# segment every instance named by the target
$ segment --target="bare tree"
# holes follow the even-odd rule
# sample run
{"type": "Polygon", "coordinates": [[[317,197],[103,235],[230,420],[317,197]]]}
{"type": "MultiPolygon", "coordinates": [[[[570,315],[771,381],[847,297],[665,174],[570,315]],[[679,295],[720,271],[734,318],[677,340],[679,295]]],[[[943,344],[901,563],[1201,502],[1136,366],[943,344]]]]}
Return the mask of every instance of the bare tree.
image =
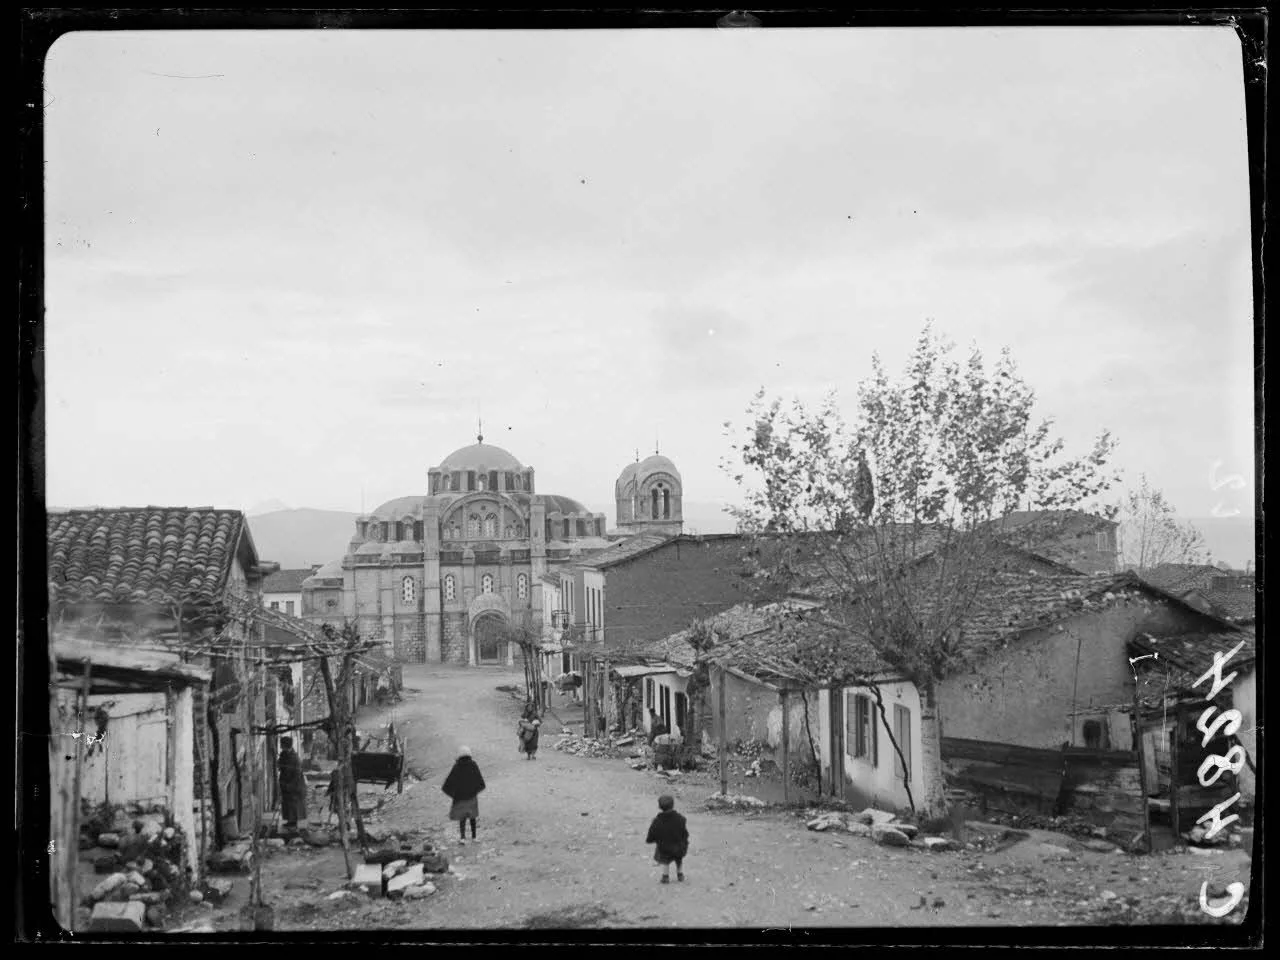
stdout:
{"type": "Polygon", "coordinates": [[[1146,476],[1141,475],[1137,486],[1126,495],[1122,503],[1120,515],[1120,547],[1122,566],[1142,574],[1162,564],[1175,563],[1195,564],[1205,562],[1206,553],[1202,534],[1194,525],[1176,520],[1174,508],[1166,499],[1161,491],[1151,486],[1146,476]]]}
{"type": "Polygon", "coordinates": [[[976,347],[964,363],[951,359],[952,347],[938,338],[927,323],[901,377],[892,380],[875,356],[872,376],[860,385],[856,422],[847,428],[833,395],[812,412],[796,401],[788,411],[759,391],[748,410],[751,422],[739,462],[724,465],[745,490],[746,506],[734,511],[745,530],[775,542],[772,550],[748,550],[748,561],[785,591],[817,593],[823,601],[822,615],[789,614],[810,623],[791,634],[789,656],[822,686],[872,685],[886,668],[915,684],[921,700],[921,762],[925,783],[920,805],[926,817],[942,816],[945,800],[941,755],[941,719],[935,685],[962,660],[964,619],[978,596],[999,574],[1008,557],[994,520],[1026,505],[1045,510],[1069,509],[1106,491],[1116,478],[1105,470],[1114,444],[1104,431],[1087,454],[1072,458],[1062,457],[1063,441],[1051,436],[1052,421],[1031,422],[1035,391],[1022,380],[1007,349],[989,372],[976,347]]]}

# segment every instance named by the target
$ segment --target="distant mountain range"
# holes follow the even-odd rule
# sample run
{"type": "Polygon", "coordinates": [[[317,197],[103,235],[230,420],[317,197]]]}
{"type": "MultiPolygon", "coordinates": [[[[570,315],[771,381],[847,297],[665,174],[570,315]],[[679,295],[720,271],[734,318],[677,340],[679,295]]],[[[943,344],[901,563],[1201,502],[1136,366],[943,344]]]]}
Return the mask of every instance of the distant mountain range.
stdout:
{"type": "MultiPolygon", "coordinates": [[[[312,509],[270,509],[277,501],[268,501],[258,506],[269,508],[261,511],[256,507],[248,511],[250,530],[261,559],[280,563],[283,568],[297,569],[342,558],[355,531],[356,512],[312,509]]],[[[1251,517],[1208,518],[1189,518],[1201,532],[1211,560],[1224,561],[1234,568],[1242,568],[1255,559],[1254,523],[1251,517]]],[[[730,533],[736,529],[735,520],[723,511],[723,503],[690,501],[684,504],[685,531],[700,534],[730,533]]],[[[605,511],[612,527],[613,510],[605,511]]]]}

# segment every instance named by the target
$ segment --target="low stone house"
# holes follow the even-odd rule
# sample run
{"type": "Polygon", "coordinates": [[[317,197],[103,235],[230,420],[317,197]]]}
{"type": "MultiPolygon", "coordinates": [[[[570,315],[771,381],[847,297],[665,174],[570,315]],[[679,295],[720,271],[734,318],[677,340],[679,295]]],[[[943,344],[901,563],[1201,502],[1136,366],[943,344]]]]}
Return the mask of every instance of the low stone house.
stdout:
{"type": "MultiPolygon", "coordinates": [[[[1115,820],[1118,813],[1140,818],[1142,801],[1132,724],[1135,687],[1128,643],[1143,632],[1177,636],[1231,627],[1128,574],[1092,577],[1025,571],[994,576],[975,603],[956,638],[960,664],[935,688],[944,730],[940,749],[949,786],[997,809],[1050,812],[1067,807],[1091,807],[1098,784],[1115,795],[1099,804],[1098,820],[1115,820]]],[[[920,759],[926,750],[918,690],[905,678],[897,675],[868,649],[861,669],[874,684],[819,691],[823,769],[830,790],[853,801],[903,808],[908,782],[917,800],[927,788],[920,759]],[[902,748],[902,757],[890,745],[889,730],[902,748]],[[878,687],[885,706],[882,714],[873,687],[878,687]]]]}
{"type": "MultiPolygon", "coordinates": [[[[275,787],[265,738],[240,734],[249,715],[259,723],[267,722],[267,683],[251,700],[247,697],[233,651],[244,643],[261,641],[261,630],[251,615],[258,607],[262,578],[275,566],[260,564],[244,514],[233,509],[148,507],[50,512],[47,522],[49,617],[51,635],[120,648],[160,648],[212,673],[211,687],[195,691],[193,741],[195,804],[201,808],[201,835],[191,840],[214,848],[225,836],[247,829],[257,811],[270,805],[275,787]],[[258,780],[249,779],[249,770],[259,770],[258,780]]],[[[90,705],[111,717],[129,712],[107,699],[93,699],[90,705]]],[[[105,778],[122,765],[112,762],[97,767],[105,778]]],[[[186,812],[169,811],[176,818],[186,812]]]]}

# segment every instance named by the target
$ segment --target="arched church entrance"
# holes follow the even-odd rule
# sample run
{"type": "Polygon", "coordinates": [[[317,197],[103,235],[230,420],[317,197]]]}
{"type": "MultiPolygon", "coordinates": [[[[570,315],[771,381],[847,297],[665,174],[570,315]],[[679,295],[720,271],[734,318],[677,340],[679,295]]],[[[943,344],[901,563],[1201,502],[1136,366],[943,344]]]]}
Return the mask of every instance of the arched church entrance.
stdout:
{"type": "Polygon", "coordinates": [[[506,664],[508,657],[508,642],[506,638],[507,620],[498,613],[484,613],[473,622],[473,635],[476,646],[476,659],[479,664],[506,664]]]}

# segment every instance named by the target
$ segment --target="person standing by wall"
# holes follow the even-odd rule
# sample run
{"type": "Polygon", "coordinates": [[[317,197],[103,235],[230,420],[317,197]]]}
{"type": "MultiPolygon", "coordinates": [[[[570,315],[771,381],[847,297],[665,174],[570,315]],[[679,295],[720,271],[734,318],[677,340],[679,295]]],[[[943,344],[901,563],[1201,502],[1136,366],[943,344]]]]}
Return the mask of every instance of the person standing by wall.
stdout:
{"type": "Polygon", "coordinates": [[[284,826],[287,831],[296,831],[299,819],[305,822],[307,815],[306,795],[307,788],[300,755],[294,750],[292,737],[280,737],[281,750],[277,758],[277,771],[284,826]]]}

